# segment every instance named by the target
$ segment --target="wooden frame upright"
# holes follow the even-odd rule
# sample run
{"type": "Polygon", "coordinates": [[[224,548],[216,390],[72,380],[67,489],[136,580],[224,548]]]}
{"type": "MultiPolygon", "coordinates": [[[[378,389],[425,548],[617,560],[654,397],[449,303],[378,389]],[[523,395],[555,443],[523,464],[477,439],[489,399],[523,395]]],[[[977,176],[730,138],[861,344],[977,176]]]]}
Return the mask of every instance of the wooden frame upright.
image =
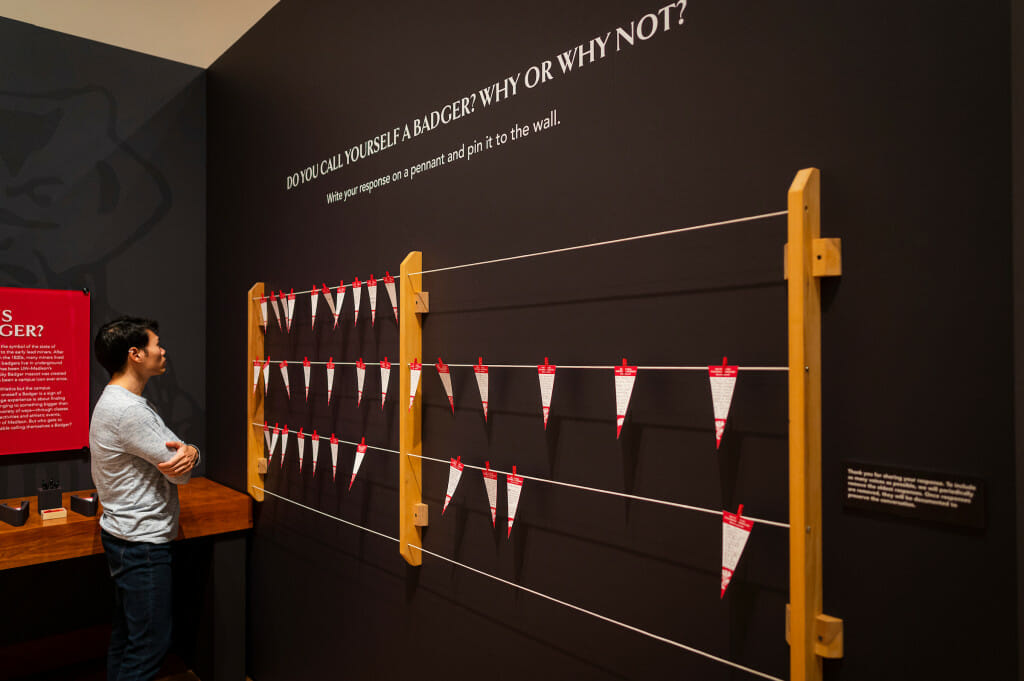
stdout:
{"type": "Polygon", "coordinates": [[[253,390],[252,383],[252,361],[265,356],[265,337],[260,322],[261,315],[259,298],[264,297],[264,282],[258,282],[251,287],[247,294],[247,311],[248,357],[249,366],[246,372],[247,416],[247,491],[253,499],[260,502],[264,500],[263,486],[266,469],[266,460],[264,456],[264,444],[262,434],[256,424],[264,422],[264,398],[265,390],[253,390]]]}
{"type": "Polygon", "coordinates": [[[820,239],[820,171],[814,167],[798,171],[788,192],[788,238],[785,269],[788,282],[789,385],[790,604],[787,612],[787,635],[791,648],[791,681],[821,681],[823,657],[841,657],[843,653],[842,620],[823,615],[821,479],[822,424],[821,407],[821,316],[820,277],[841,275],[840,239],[820,239]]]}
{"type": "Polygon", "coordinates": [[[422,315],[429,311],[427,292],[422,291],[422,252],[414,251],[408,254],[401,264],[400,272],[399,319],[400,346],[399,449],[399,527],[400,553],[410,565],[418,566],[422,564],[422,552],[418,550],[422,547],[421,528],[427,524],[427,507],[422,502],[422,459],[410,455],[422,455],[422,398],[415,397],[407,404],[411,391],[410,363],[423,360],[422,345],[422,315]]]}

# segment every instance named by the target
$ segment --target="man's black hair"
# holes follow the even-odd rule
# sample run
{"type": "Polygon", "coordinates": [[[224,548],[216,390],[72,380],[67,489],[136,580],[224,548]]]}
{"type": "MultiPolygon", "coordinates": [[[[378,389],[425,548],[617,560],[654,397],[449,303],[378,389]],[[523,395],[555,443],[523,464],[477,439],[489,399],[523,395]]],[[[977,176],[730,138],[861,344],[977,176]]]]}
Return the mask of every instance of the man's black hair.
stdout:
{"type": "Polygon", "coordinates": [[[123,316],[102,326],[97,334],[94,343],[94,349],[96,357],[100,364],[112,375],[121,370],[127,362],[129,350],[133,347],[144,348],[148,346],[149,342],[148,330],[157,335],[159,328],[158,322],[143,318],[123,316]]]}

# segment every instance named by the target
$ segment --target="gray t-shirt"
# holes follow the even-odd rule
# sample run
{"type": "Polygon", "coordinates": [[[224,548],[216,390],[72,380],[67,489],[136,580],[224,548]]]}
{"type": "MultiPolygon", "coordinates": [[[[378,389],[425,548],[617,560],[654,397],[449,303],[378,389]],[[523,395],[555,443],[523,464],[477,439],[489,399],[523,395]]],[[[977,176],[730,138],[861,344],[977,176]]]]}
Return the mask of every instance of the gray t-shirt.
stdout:
{"type": "Polygon", "coordinates": [[[94,409],[90,425],[91,472],[103,509],[100,526],[110,534],[129,541],[152,543],[165,543],[175,539],[178,531],[179,502],[176,485],[186,484],[191,476],[187,473],[178,477],[167,477],[155,466],[171,459],[176,452],[165,445],[167,441],[181,441],[164,423],[146,399],[120,386],[107,385],[94,409]]]}

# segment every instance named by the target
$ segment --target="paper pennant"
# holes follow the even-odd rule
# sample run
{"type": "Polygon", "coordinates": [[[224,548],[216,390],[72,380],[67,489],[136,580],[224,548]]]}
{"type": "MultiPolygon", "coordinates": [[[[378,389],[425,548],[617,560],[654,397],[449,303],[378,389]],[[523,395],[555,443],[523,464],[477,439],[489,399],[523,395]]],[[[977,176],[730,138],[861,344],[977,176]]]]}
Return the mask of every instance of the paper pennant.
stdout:
{"type": "Polygon", "coordinates": [[[727,365],[727,358],[723,357],[722,365],[708,367],[710,385],[713,403],[715,423],[716,449],[719,448],[725,428],[738,373],[738,365],[727,365]]]}
{"type": "Polygon", "coordinates": [[[332,481],[336,480],[336,474],[339,442],[334,433],[332,433],[330,437],[330,445],[332,464],[332,481]]]}
{"type": "Polygon", "coordinates": [[[446,496],[442,511],[443,516],[453,496],[460,481],[464,467],[461,461],[461,456],[456,459],[450,459],[449,475],[446,496]]]}
{"type": "Polygon", "coordinates": [[[351,284],[353,292],[354,306],[354,326],[357,325],[362,291],[362,284],[357,276],[351,284]]]}
{"type": "Polygon", "coordinates": [[[482,471],[483,479],[489,502],[490,511],[492,520],[492,527],[496,527],[496,512],[497,490],[497,473],[493,471],[489,468],[489,461],[486,461],[484,471],[482,471]]]}
{"type": "Polygon", "coordinates": [[[315,324],[317,316],[317,310],[320,290],[316,284],[314,284],[310,292],[311,312],[311,329],[315,329],[315,324]]]}
{"type": "Polygon", "coordinates": [[[257,359],[253,359],[253,393],[254,395],[258,387],[261,370],[261,362],[257,359]]]}
{"type": "Polygon", "coordinates": [[[290,389],[288,372],[287,365],[287,361],[283,360],[279,365],[279,367],[286,390],[289,400],[290,398],[290,389]]]}
{"type": "Polygon", "coordinates": [[[302,468],[303,464],[304,453],[305,437],[302,426],[297,436],[298,438],[297,444],[298,448],[299,472],[301,473],[302,468]]]}
{"type": "Polygon", "coordinates": [[[636,366],[627,366],[627,360],[623,357],[623,362],[621,367],[615,367],[614,372],[614,377],[616,401],[616,438],[619,438],[624,423],[624,419],[627,411],[638,370],[636,366]]]}
{"type": "Polygon", "coordinates": [[[389,297],[393,310],[396,321],[398,320],[397,303],[398,300],[396,290],[395,279],[387,271],[384,280],[385,288],[389,297]]]}
{"type": "Polygon", "coordinates": [[[286,423],[282,432],[282,439],[281,456],[279,460],[279,464],[282,469],[283,467],[286,455],[289,435],[290,435],[288,427],[286,423]]]}
{"type": "Polygon", "coordinates": [[[364,457],[367,450],[367,446],[365,442],[365,437],[363,437],[359,445],[357,445],[354,463],[349,485],[348,488],[350,491],[355,479],[364,457]]]}
{"type": "Polygon", "coordinates": [[[507,536],[510,537],[518,505],[523,484],[523,478],[516,475],[516,466],[513,465],[512,474],[507,476],[507,510],[508,514],[507,521],[508,525],[507,532],[507,536]]]}
{"type": "Polygon", "coordinates": [[[409,365],[410,373],[410,385],[409,408],[411,411],[412,408],[421,374],[422,370],[422,364],[418,362],[418,358],[414,358],[413,362],[409,365]]]}
{"type": "Polygon", "coordinates": [[[327,384],[327,399],[328,405],[330,404],[333,388],[334,375],[335,371],[335,366],[333,362],[333,357],[331,356],[328,361],[326,366],[327,384]]]}
{"type": "Polygon", "coordinates": [[[286,305],[286,322],[287,332],[290,333],[291,326],[294,313],[295,299],[296,299],[293,287],[287,296],[286,305]]]}
{"type": "Polygon", "coordinates": [[[753,527],[753,521],[742,518],[743,505],[740,504],[736,515],[723,510],[722,566],[722,578],[720,599],[722,599],[742,554],[753,527]]]}
{"type": "Polygon", "coordinates": [[[342,311],[343,303],[347,288],[341,279],[338,287],[336,290],[334,305],[334,328],[337,327],[338,320],[342,311]]]}
{"type": "Polygon", "coordinates": [[[439,356],[438,361],[435,365],[447,396],[453,415],[454,413],[454,404],[451,379],[450,370],[448,366],[442,362],[441,358],[439,356]]]}
{"type": "Polygon", "coordinates": [[[263,378],[264,390],[264,395],[269,394],[269,390],[270,382],[269,384],[270,372],[270,359],[269,354],[261,369],[263,378]]]}
{"type": "Polygon", "coordinates": [[[279,327],[279,330],[283,330],[281,319],[282,314],[278,302],[277,296],[272,290],[270,298],[271,306],[275,315],[276,320],[279,327]]]}
{"type": "Polygon", "coordinates": [[[268,298],[265,296],[259,296],[260,324],[264,332],[266,332],[268,315],[267,304],[268,298]]]}
{"type": "Polygon", "coordinates": [[[271,435],[270,444],[270,455],[267,459],[271,462],[274,454],[281,430],[276,422],[271,435]]]}
{"type": "Polygon", "coordinates": [[[312,460],[313,466],[313,474],[316,475],[318,463],[318,451],[320,439],[315,428],[314,430],[311,439],[312,460]]]}
{"type": "Polygon", "coordinates": [[[266,444],[267,454],[269,459],[272,455],[271,440],[270,429],[268,424],[265,420],[263,427],[263,432],[266,444]]]}
{"type": "Polygon", "coordinates": [[[308,403],[308,396],[310,384],[310,380],[311,364],[307,357],[304,357],[303,364],[304,383],[305,395],[305,399],[308,403]]]}
{"type": "Polygon", "coordinates": [[[372,274],[367,285],[367,289],[369,296],[371,311],[371,326],[373,326],[375,322],[376,303],[377,293],[377,282],[372,274]]]}
{"type": "Polygon", "coordinates": [[[333,328],[336,328],[338,320],[339,311],[335,304],[330,288],[324,283],[322,288],[322,292],[328,306],[330,312],[334,319],[334,324],[333,328]]]}
{"type": "Polygon", "coordinates": [[[389,381],[391,370],[391,364],[386,355],[384,359],[380,364],[381,382],[381,410],[383,411],[388,389],[389,381]]]}
{"type": "Polygon", "coordinates": [[[363,395],[363,389],[365,380],[366,366],[361,357],[360,357],[356,364],[357,382],[357,407],[359,407],[361,403],[361,399],[363,395]]]}
{"type": "Polygon", "coordinates": [[[481,399],[484,417],[486,423],[488,414],[488,366],[483,364],[482,357],[478,357],[478,364],[473,367],[481,399]]]}
{"type": "Polygon", "coordinates": [[[546,356],[544,365],[538,365],[538,374],[542,403],[544,429],[546,429],[548,422],[554,382],[556,369],[556,366],[548,363],[548,358],[546,356]]]}

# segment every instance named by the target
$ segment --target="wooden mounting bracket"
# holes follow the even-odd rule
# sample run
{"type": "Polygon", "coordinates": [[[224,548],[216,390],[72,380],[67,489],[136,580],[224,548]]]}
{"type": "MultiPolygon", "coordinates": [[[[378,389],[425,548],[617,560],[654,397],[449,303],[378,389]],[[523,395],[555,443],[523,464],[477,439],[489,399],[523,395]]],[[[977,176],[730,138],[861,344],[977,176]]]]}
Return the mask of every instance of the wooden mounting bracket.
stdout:
{"type": "Polygon", "coordinates": [[[423,291],[416,291],[414,299],[415,314],[425,314],[429,312],[429,292],[423,291]]]}
{"type": "MultiPolygon", "coordinates": [[[[811,273],[813,277],[821,277],[842,276],[841,238],[816,238],[811,241],[812,252],[811,273]]],[[[789,244],[784,245],[784,279],[789,280],[789,244]]]]}
{"type": "MultiPolygon", "coordinates": [[[[823,614],[818,614],[815,619],[814,626],[815,643],[814,647],[816,656],[831,659],[838,659],[844,656],[843,620],[838,618],[823,614]]],[[[790,640],[790,604],[786,605],[786,638],[788,644],[790,640]]]]}
{"type": "Polygon", "coordinates": [[[419,503],[414,505],[413,510],[413,524],[418,527],[424,527],[428,525],[429,516],[428,511],[428,505],[424,503],[419,503]]]}

